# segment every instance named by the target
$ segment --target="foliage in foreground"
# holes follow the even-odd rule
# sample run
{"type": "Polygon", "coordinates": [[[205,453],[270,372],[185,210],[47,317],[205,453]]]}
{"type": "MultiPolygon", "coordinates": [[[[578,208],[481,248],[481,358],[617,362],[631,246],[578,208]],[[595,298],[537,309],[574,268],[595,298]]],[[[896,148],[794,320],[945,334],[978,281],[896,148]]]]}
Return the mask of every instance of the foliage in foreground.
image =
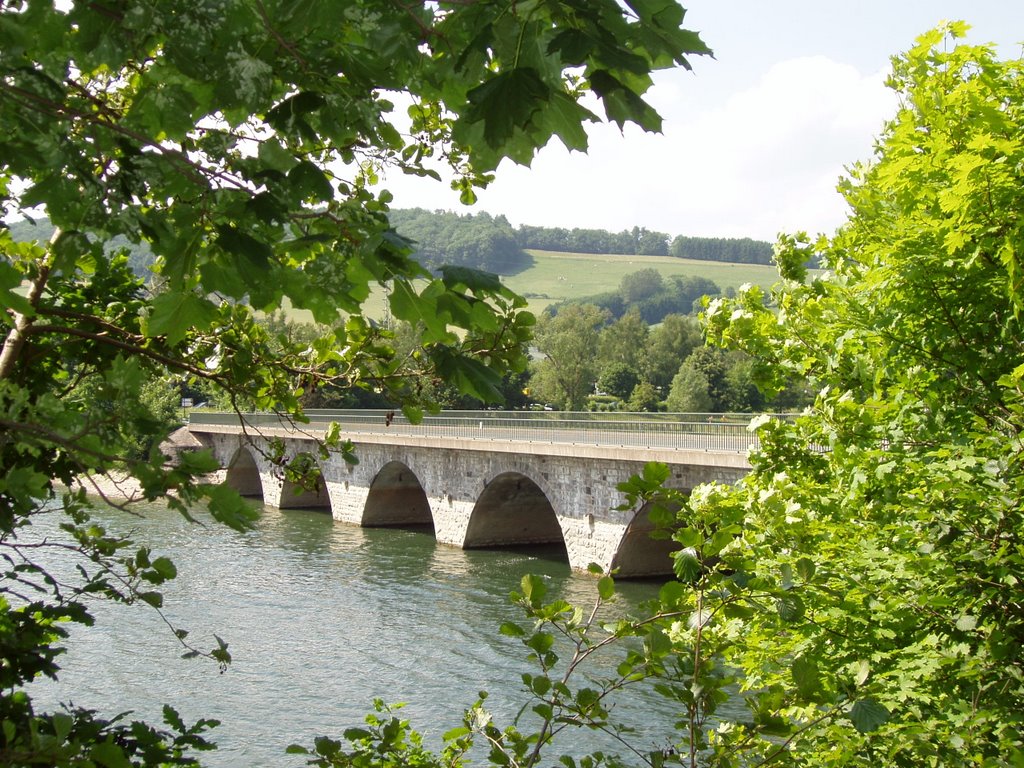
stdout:
{"type": "MultiPolygon", "coordinates": [[[[504,156],[525,160],[554,133],[570,145],[581,143],[574,64],[604,100],[610,118],[657,126],[640,97],[647,71],[698,47],[673,3],[635,2],[640,22],[627,23],[615,2],[590,2],[563,16],[561,4],[454,3],[447,12],[366,1],[353,3],[79,4],[67,15],[42,3],[0,2],[0,191],[7,211],[42,206],[58,229],[50,244],[15,244],[2,233],[6,338],[0,358],[0,523],[5,567],[0,615],[3,762],[58,765],[195,764],[208,721],[187,726],[168,708],[161,729],[75,710],[40,714],[19,686],[39,675],[55,675],[65,622],[89,623],[86,594],[160,606],[159,585],[175,575],[174,565],[90,525],[86,495],[56,488],[84,473],[128,469],[149,499],[167,494],[183,510],[204,499],[221,519],[240,528],[249,516],[235,497],[197,479],[213,464],[202,454],[169,471],[155,452],[127,464],[126,434],[162,429],[140,394],[155,373],[209,381],[260,406],[294,413],[302,389],[323,380],[389,388],[414,401],[420,370],[485,396],[502,370],[520,368],[526,328],[517,300],[488,277],[453,270],[416,293],[412,280],[424,275],[385,229],[385,202],[366,191],[380,157],[429,175],[418,161],[438,145],[462,171],[465,192],[504,156]],[[282,351],[253,322],[250,306],[273,310],[285,295],[335,329],[332,339],[282,351]],[[423,325],[423,355],[397,361],[384,334],[361,319],[358,309],[373,282],[390,282],[394,315],[423,325]],[[79,573],[73,582],[56,579],[40,562],[31,522],[44,514],[61,514],[79,573]],[[162,291],[152,294],[103,244],[121,234],[149,241],[161,260],[162,291]],[[406,142],[383,117],[379,86],[412,90],[417,141],[406,142]],[[75,394],[87,382],[98,387],[104,407],[75,394]],[[342,180],[338,160],[365,161],[342,180]],[[355,313],[339,327],[338,309],[355,313]]],[[[1024,764],[1024,517],[1021,512],[1024,411],[1022,232],[1022,64],[997,62],[984,47],[942,47],[942,30],[896,61],[893,80],[905,103],[882,137],[876,164],[857,168],[845,188],[854,216],[831,241],[782,240],[776,315],[756,289],[707,307],[710,336],[752,354],[766,389],[806,376],[820,391],[813,411],[793,426],[766,421],[751,475],[736,488],[702,487],[689,500],[663,487],[666,473],[655,465],[623,488],[630,499],[676,530],[675,576],[651,616],[602,625],[570,605],[544,602],[540,583],[527,579],[518,598],[530,621],[502,629],[523,641],[537,670],[524,678],[536,724],[494,725],[480,702],[435,754],[385,707],[345,742],[322,738],[307,754],[315,765],[457,765],[472,739],[499,765],[538,765],[563,728],[583,726],[621,735],[627,760],[603,754],[561,761],[569,767],[608,764],[995,766],[1024,764]],[[612,692],[649,678],[681,713],[666,750],[635,751],[609,718],[612,692]],[[622,663],[609,680],[579,680],[591,648],[627,639],[622,663]],[[736,683],[750,714],[730,721],[716,708],[736,683]],[[832,274],[804,283],[807,257],[816,255],[832,274]]],[[[227,648],[220,642],[208,655],[227,664],[227,648]]],[[[603,601],[614,589],[607,576],[597,585],[603,601]]]]}
{"type": "MultiPolygon", "coordinates": [[[[767,309],[758,288],[709,305],[705,318],[711,338],[750,353],[769,392],[795,374],[811,379],[819,393],[814,407],[793,424],[765,419],[753,422],[761,443],[748,478],[734,487],[704,486],[689,496],[667,488],[668,468],[654,464],[622,487],[629,501],[675,532],[675,575],[650,616],[604,625],[561,603],[534,602],[529,581],[519,599],[534,626],[504,629],[523,640],[540,673],[523,676],[531,706],[543,721],[526,735],[468,718],[454,736],[490,745],[489,761],[502,766],[536,766],[549,737],[565,726],[607,729],[608,693],[619,685],[650,678],[680,713],[666,751],[629,754],[628,764],[708,766],[1022,766],[1024,757],[1024,263],[1024,178],[1024,63],[996,61],[988,48],[955,44],[966,29],[957,23],[923,36],[915,48],[895,61],[892,82],[904,103],[881,137],[876,163],[856,167],[844,190],[854,213],[832,240],[782,239],[778,257],[785,280],[774,294],[779,313],[767,309]],[[632,637],[615,680],[569,684],[565,675],[591,647],[632,637]],[[728,695],[741,697],[747,714],[733,718],[717,708],[728,695]],[[806,283],[805,265],[813,254],[830,272],[806,283]]],[[[362,763],[341,747],[317,765],[399,765],[388,754],[362,763]]],[[[562,761],[565,766],[621,763],[604,754],[562,761]]],[[[431,764],[459,765],[459,749],[431,764]]],[[[606,576],[598,585],[603,599],[612,593],[606,576]]]]}
{"type": "MultiPolygon", "coordinates": [[[[327,385],[386,392],[413,416],[431,404],[421,385],[437,380],[486,402],[496,398],[505,374],[524,370],[531,317],[494,275],[449,266],[434,276],[410,258],[408,244],[387,226],[388,194],[371,191],[383,168],[435,178],[447,167],[467,203],[504,157],[525,164],[555,135],[570,149],[586,150],[585,122],[599,119],[579,101],[592,91],[610,121],[658,130],[661,119],[643,99],[653,69],[688,65],[686,55],[709,52],[696,34],[682,28],[683,9],[671,1],[514,2],[393,2],[389,0],[127,0],[51,2],[0,0],[0,205],[3,217],[45,215],[55,229],[48,242],[16,242],[1,224],[0,479],[0,763],[7,765],[116,766],[196,763],[207,721],[187,726],[168,708],[162,728],[82,711],[40,712],[23,686],[40,676],[55,677],[67,624],[92,622],[84,600],[98,597],[161,606],[160,585],[175,576],[174,564],[90,523],[91,499],[75,484],[91,476],[125,473],[141,499],[164,498],[184,514],[200,503],[225,524],[244,529],[253,515],[234,492],[202,480],[217,464],[208,453],[186,454],[180,467],[168,468],[156,447],[169,428],[147,388],[157,381],[173,391],[220,391],[228,401],[302,419],[300,400],[306,391],[327,385]],[[286,305],[308,310],[326,332],[312,341],[273,337],[254,317],[286,305]],[[390,333],[367,320],[361,309],[374,286],[388,290],[390,315],[418,330],[418,343],[401,355],[390,333]],[[155,258],[156,283],[146,286],[130,271],[121,242],[148,246],[155,258]],[[32,535],[43,516],[58,517],[68,544],[32,535]]],[[[276,452],[268,457],[295,480],[317,462],[276,452]]],[[[223,665],[231,658],[220,640],[207,654],[223,665]]],[[[321,449],[350,453],[336,432],[321,449]]],[[[183,630],[176,630],[187,655],[199,654],[183,630]]]]}
{"type": "MultiPolygon", "coordinates": [[[[735,539],[717,554],[702,550],[702,536],[681,532],[700,562],[720,557],[722,603],[744,609],[724,658],[739,669],[754,711],[774,720],[782,741],[764,743],[755,753],[787,765],[1024,765],[1024,444],[1023,210],[1024,206],[1024,69],[1021,61],[998,62],[988,48],[957,44],[966,26],[955,24],[925,35],[908,54],[895,60],[891,82],[903,104],[881,137],[876,163],[856,167],[843,189],[853,213],[832,241],[782,240],[778,259],[785,281],[775,294],[779,315],[765,309],[758,290],[708,307],[706,319],[711,338],[744,349],[761,361],[760,376],[766,387],[781,383],[787,370],[809,377],[819,394],[812,412],[794,425],[764,422],[753,472],[738,489],[708,488],[695,495],[688,512],[697,520],[719,519],[737,526],[735,539]],[[832,273],[806,283],[803,265],[812,251],[832,273]]],[[[711,744],[722,765],[747,765],[749,728],[729,723],[711,735],[711,744]]],[[[729,620],[711,625],[727,632],[729,620]]]]}

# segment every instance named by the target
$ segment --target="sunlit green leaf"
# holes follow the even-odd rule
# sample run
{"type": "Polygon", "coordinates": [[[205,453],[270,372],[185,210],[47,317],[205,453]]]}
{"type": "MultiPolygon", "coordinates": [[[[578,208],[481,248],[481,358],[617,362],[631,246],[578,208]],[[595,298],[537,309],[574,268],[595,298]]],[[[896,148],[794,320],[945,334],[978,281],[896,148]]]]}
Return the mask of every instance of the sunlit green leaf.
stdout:
{"type": "Polygon", "coordinates": [[[682,583],[692,583],[698,580],[703,570],[703,566],[696,552],[693,548],[684,548],[674,553],[674,570],[677,577],[682,583]]]}

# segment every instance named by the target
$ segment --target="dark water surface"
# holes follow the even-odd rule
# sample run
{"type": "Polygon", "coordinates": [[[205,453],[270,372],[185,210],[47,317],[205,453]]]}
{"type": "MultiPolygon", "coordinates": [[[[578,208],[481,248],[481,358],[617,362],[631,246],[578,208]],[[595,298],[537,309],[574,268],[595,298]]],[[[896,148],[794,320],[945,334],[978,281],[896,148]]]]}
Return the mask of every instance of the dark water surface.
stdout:
{"type": "MultiPolygon", "coordinates": [[[[102,512],[100,521],[112,531],[135,531],[136,540],[175,560],[180,576],[164,588],[165,614],[204,650],[214,646],[213,633],[227,640],[234,661],[222,676],[210,661],[180,659],[181,648],[154,610],[97,603],[95,627],[74,629],[59,684],[34,684],[40,703],[66,699],[109,715],[127,708],[158,723],[163,702],[176,706],[187,721],[210,716],[224,723],[212,733],[220,748],[205,758],[210,766],[298,766],[303,759],[283,754],[288,743],[311,744],[317,734],[339,737],[345,728],[361,724],[375,697],[408,704],[401,713],[436,746],[443,732],[461,724],[462,711],[473,704],[480,689],[491,692],[486,704],[500,726],[508,724],[526,700],[520,674],[533,671],[519,641],[499,635],[499,624],[522,616],[507,598],[527,572],[545,576],[550,585],[549,596],[589,606],[597,593],[594,578],[572,573],[558,552],[465,551],[437,544],[430,532],[359,528],[336,523],[325,512],[265,509],[255,530],[240,535],[220,525],[192,525],[168,509],[154,505],[142,520],[117,511],[102,512]]],[[[675,717],[655,694],[634,690],[616,708],[617,719],[646,729],[645,745],[661,747],[675,717]]],[[[621,611],[656,594],[656,584],[620,584],[623,593],[611,610],[621,611]]],[[[598,745],[593,735],[582,734],[557,753],[579,753],[598,745]]]]}

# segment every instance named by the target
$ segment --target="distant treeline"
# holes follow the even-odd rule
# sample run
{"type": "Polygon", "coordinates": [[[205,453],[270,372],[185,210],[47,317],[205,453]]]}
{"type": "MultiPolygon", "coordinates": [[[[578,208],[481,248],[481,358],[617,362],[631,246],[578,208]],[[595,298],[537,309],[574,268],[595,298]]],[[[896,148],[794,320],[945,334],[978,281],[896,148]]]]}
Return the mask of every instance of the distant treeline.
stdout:
{"type": "Polygon", "coordinates": [[[397,231],[415,242],[418,256],[427,266],[435,268],[445,263],[473,266],[502,274],[511,274],[528,267],[531,263],[525,249],[595,254],[671,256],[699,260],[758,264],[772,264],[772,247],[769,243],[750,239],[710,238],[677,236],[672,238],[667,234],[638,227],[614,233],[605,230],[553,228],[524,225],[514,229],[505,216],[492,216],[488,213],[460,214],[448,211],[428,211],[424,209],[399,209],[390,211],[389,218],[397,231]]]}
{"type": "Polygon", "coordinates": [[[773,261],[773,248],[770,243],[751,239],[688,237],[680,235],[672,239],[670,246],[670,255],[681,258],[712,261],[771,265],[773,261]]]}
{"type": "MultiPolygon", "coordinates": [[[[119,250],[126,255],[129,268],[138,276],[144,278],[151,276],[150,269],[153,262],[153,255],[147,243],[134,244],[128,241],[124,236],[118,235],[110,240],[106,246],[106,252],[111,253],[119,250]]],[[[53,236],[54,228],[47,217],[41,217],[35,220],[22,219],[5,225],[9,228],[12,239],[17,242],[25,242],[34,240],[45,243],[53,236]]]]}
{"type": "Polygon", "coordinates": [[[5,225],[9,228],[12,239],[17,242],[24,242],[36,239],[44,241],[48,240],[52,235],[54,228],[50,223],[48,219],[44,218],[42,220],[34,221],[26,219],[18,220],[5,225]]]}
{"type": "MultiPolygon", "coordinates": [[[[604,230],[554,228],[523,225],[515,229],[504,216],[493,216],[485,212],[470,214],[420,209],[394,209],[389,214],[391,224],[399,234],[413,241],[416,257],[429,269],[435,270],[446,264],[472,267],[504,275],[517,273],[533,265],[527,249],[595,254],[671,256],[699,260],[762,264],[772,264],[772,248],[770,243],[748,239],[710,238],[676,236],[670,239],[668,234],[637,227],[616,233],[604,230]]],[[[35,224],[24,220],[8,224],[15,240],[48,239],[53,227],[43,218],[35,224]]],[[[114,248],[121,247],[127,249],[131,266],[140,275],[146,274],[153,257],[145,244],[133,245],[121,238],[111,243],[114,248]]]]}
{"type": "Polygon", "coordinates": [[[605,230],[552,228],[523,225],[517,231],[518,241],[522,248],[579,253],[669,256],[699,260],[761,264],[772,264],[772,247],[770,243],[749,239],[713,238],[677,236],[671,239],[668,234],[637,227],[614,234],[605,230]]]}

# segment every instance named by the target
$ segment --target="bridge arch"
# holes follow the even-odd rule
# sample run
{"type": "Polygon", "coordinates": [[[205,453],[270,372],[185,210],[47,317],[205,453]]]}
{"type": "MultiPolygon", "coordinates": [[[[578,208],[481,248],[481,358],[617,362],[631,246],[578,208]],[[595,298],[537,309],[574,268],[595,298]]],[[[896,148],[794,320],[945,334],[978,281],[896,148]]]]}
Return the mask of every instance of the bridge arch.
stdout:
{"type": "Polygon", "coordinates": [[[656,527],[651,521],[649,515],[650,504],[645,504],[627,525],[611,563],[611,569],[617,569],[619,577],[637,578],[668,576],[673,575],[673,555],[681,546],[670,538],[651,538],[656,527]]]}
{"type": "Polygon", "coordinates": [[[402,461],[388,461],[377,473],[371,482],[362,515],[362,526],[370,527],[430,526],[433,531],[434,522],[427,496],[418,476],[402,461]]]}
{"type": "Polygon", "coordinates": [[[522,473],[509,471],[497,475],[488,481],[473,507],[463,544],[463,548],[478,548],[499,546],[565,543],[564,533],[550,500],[538,484],[522,473]]]}
{"type": "Polygon", "coordinates": [[[265,494],[259,467],[250,449],[243,445],[239,445],[225,465],[224,484],[238,492],[242,497],[264,498],[265,494]]]}
{"type": "MultiPolygon", "coordinates": [[[[478,426],[483,416],[473,421],[471,435],[458,417],[437,434],[437,424],[368,426],[362,415],[350,425],[360,462],[354,466],[335,453],[320,462],[334,520],[355,525],[394,525],[432,523],[437,542],[458,547],[512,546],[545,541],[564,545],[570,567],[580,570],[595,562],[603,569],[618,567],[623,575],[652,576],[670,573],[672,544],[649,540],[646,516],[623,509],[619,482],[642,471],[646,462],[659,461],[670,466],[672,487],[688,488],[703,482],[734,482],[750,470],[743,449],[751,443],[746,431],[719,445],[670,421],[668,431],[652,426],[643,448],[633,446],[632,431],[615,430],[610,438],[602,432],[580,442],[580,429],[576,422],[551,426],[546,420],[524,434],[496,425],[488,429],[478,426]],[[387,510],[402,507],[415,509],[411,520],[387,516],[387,510]],[[391,504],[381,499],[406,496],[406,503],[391,504]],[[525,486],[531,496],[520,498],[525,486]],[[368,504],[372,485],[375,498],[368,504]],[[662,446],[660,439],[676,441],[662,446]]],[[[271,506],[298,504],[266,457],[270,439],[284,439],[288,456],[308,451],[317,426],[297,431],[293,425],[268,426],[259,415],[252,431],[216,413],[204,423],[190,424],[189,431],[219,458],[227,483],[271,506]]]]}

